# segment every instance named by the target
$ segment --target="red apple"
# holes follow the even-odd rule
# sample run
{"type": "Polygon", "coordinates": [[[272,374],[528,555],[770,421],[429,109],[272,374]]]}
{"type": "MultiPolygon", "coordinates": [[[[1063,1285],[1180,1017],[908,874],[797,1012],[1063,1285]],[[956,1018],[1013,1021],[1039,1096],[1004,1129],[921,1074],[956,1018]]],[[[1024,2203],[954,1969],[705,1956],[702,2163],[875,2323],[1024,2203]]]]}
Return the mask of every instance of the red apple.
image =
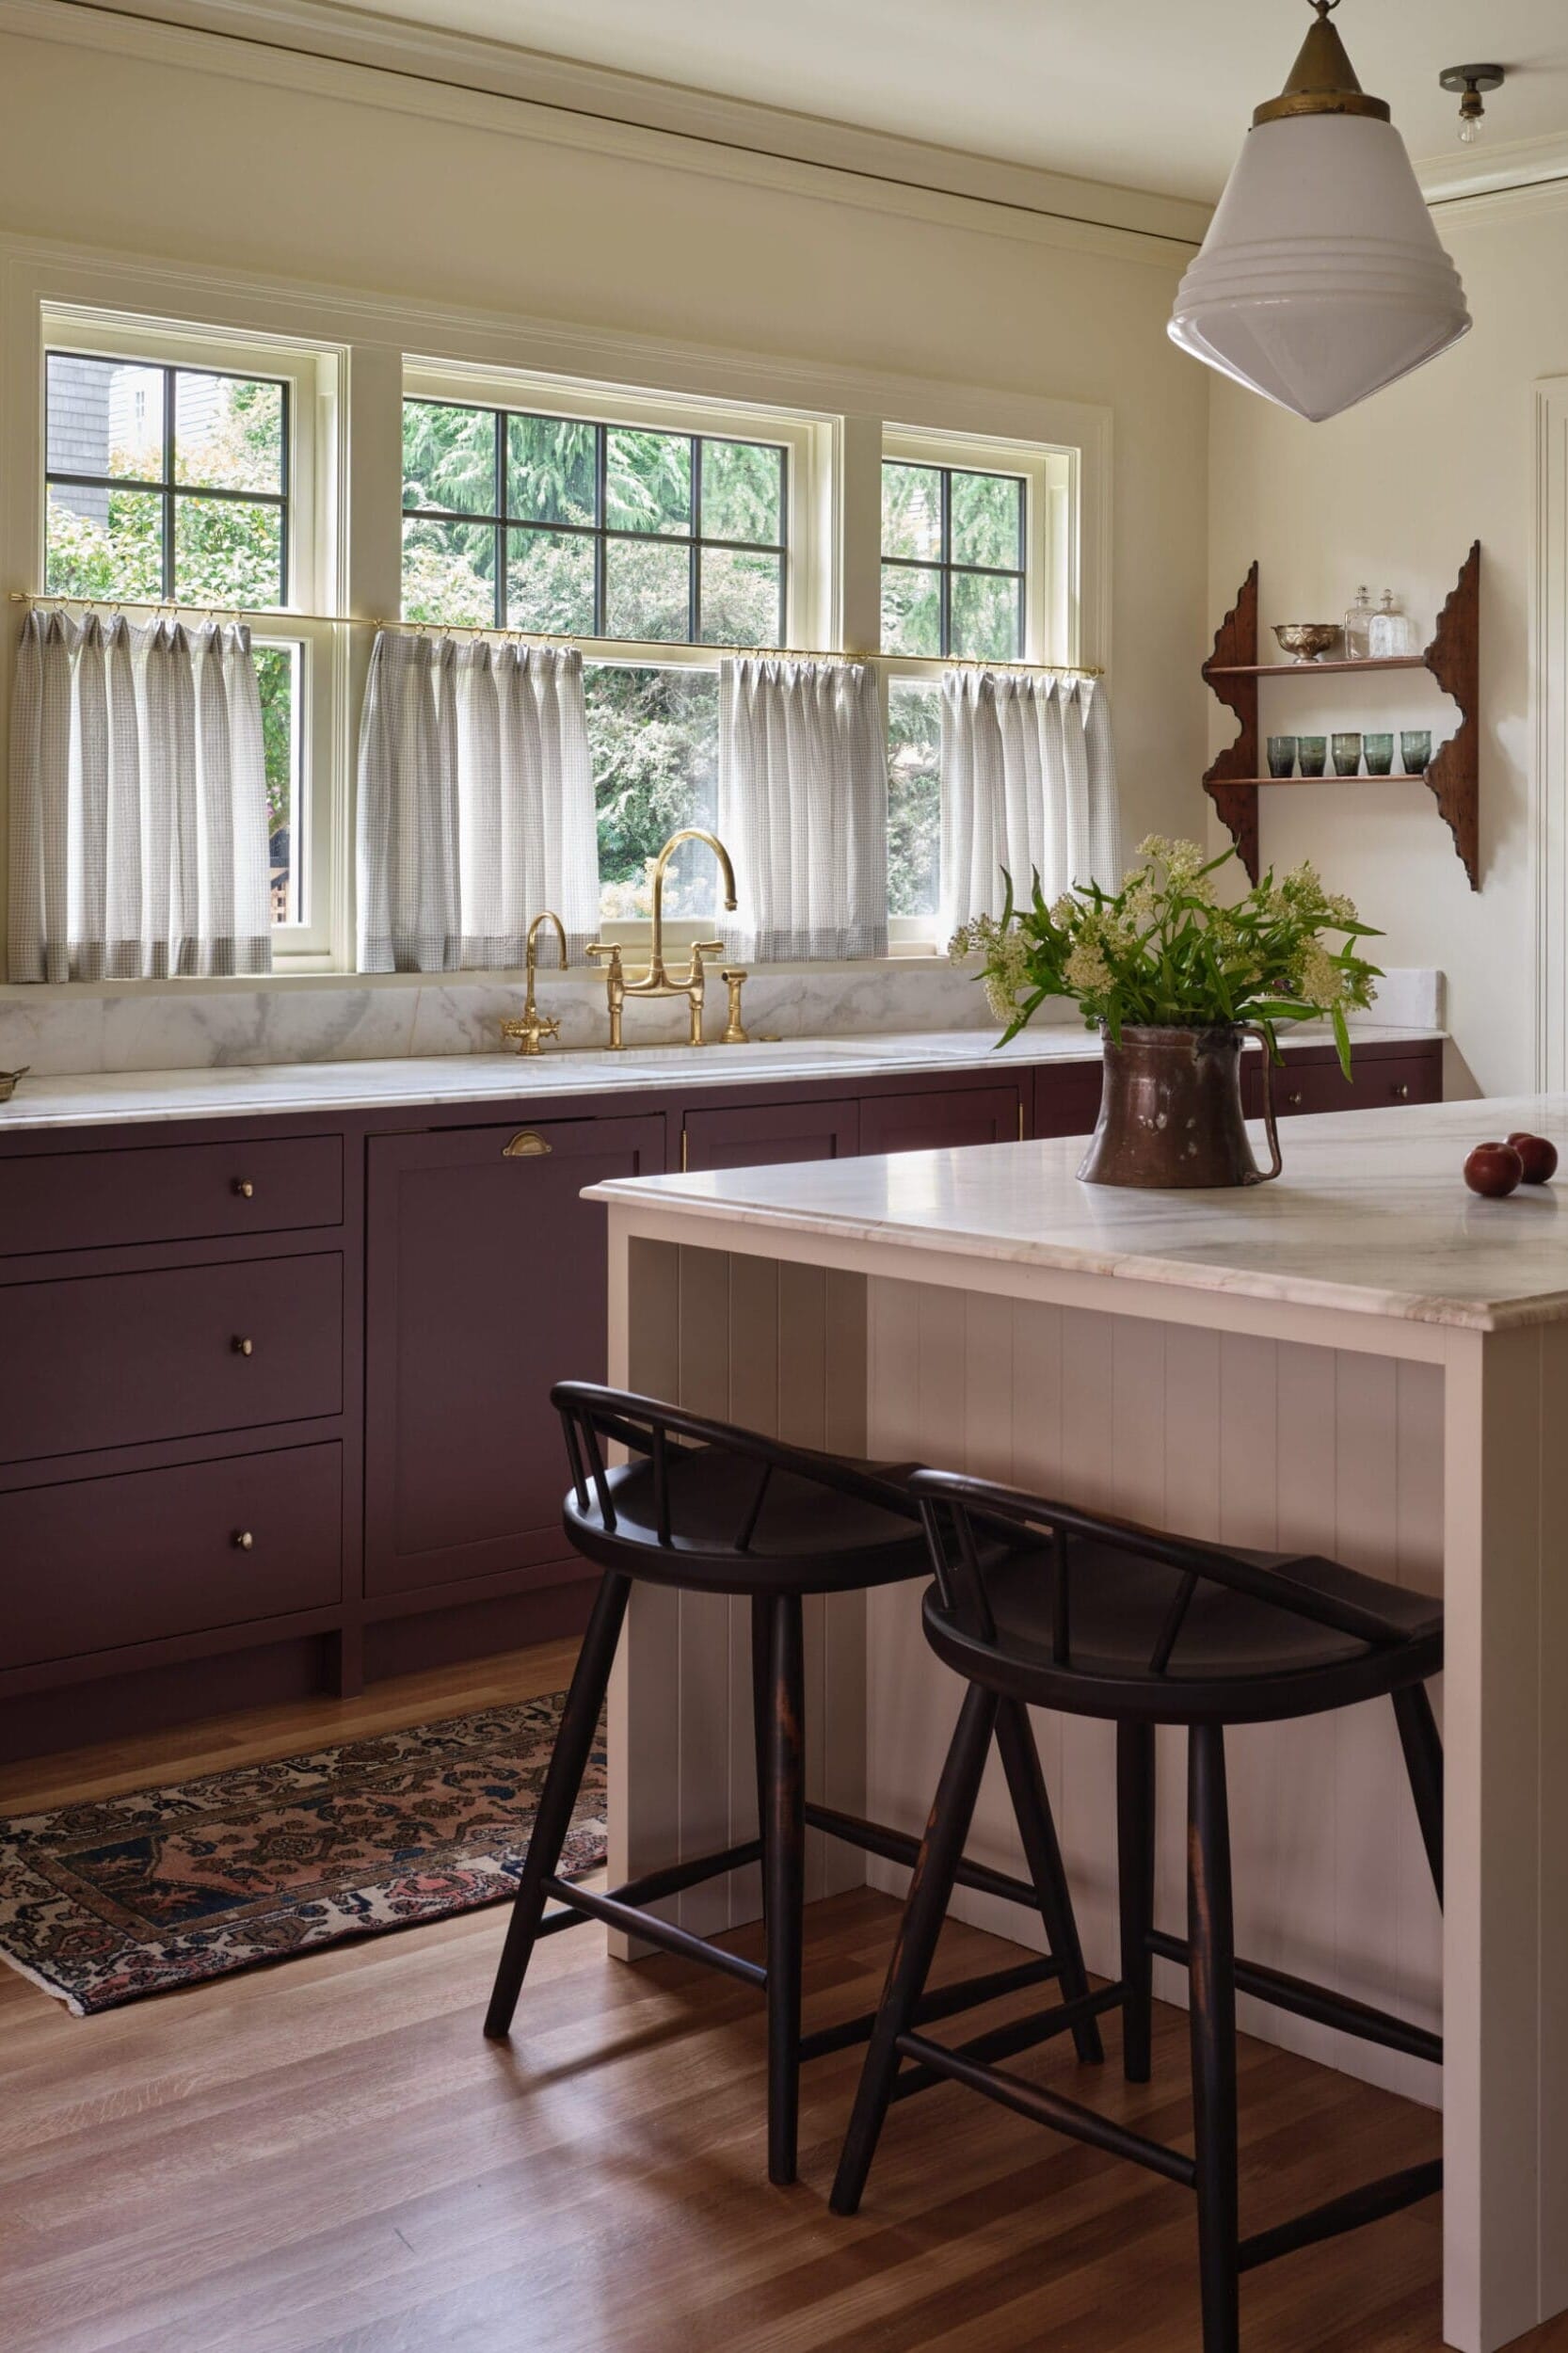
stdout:
{"type": "Polygon", "coordinates": [[[1523,1181],[1535,1185],[1545,1184],[1555,1176],[1559,1162],[1558,1149],[1550,1140],[1527,1131],[1514,1131],[1506,1140],[1519,1154],[1523,1167],[1523,1181]]]}
{"type": "Polygon", "coordinates": [[[1524,1165],[1520,1153],[1512,1144],[1495,1140],[1481,1143],[1469,1153],[1464,1164],[1464,1180],[1473,1192],[1485,1197],[1501,1197],[1512,1193],[1523,1180],[1524,1165]]]}

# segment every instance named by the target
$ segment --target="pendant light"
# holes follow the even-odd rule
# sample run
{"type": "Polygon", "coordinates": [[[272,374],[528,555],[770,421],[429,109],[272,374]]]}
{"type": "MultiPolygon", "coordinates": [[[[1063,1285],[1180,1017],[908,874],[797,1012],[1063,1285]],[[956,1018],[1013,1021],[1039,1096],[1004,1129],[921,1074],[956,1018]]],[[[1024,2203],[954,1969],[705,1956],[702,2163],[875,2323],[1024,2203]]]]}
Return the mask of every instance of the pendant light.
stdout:
{"type": "Polygon", "coordinates": [[[1332,417],[1441,353],[1468,330],[1470,320],[1461,281],[1438,237],[1386,103],[1363,92],[1330,15],[1339,0],[1311,0],[1316,15],[1282,95],[1260,105],[1200,251],[1181,281],[1168,332],[1184,350],[1250,389],[1315,423],[1332,417]]]}

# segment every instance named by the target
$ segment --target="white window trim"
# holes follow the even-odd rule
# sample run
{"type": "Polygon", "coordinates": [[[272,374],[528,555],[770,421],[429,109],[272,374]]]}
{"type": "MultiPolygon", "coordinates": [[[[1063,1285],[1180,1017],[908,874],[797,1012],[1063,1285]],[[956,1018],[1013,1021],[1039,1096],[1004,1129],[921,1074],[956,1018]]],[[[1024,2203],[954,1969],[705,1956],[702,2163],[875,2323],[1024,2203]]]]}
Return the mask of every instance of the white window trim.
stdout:
{"type": "MultiPolygon", "coordinates": [[[[310,920],[277,928],[272,937],[277,970],[331,969],[339,960],[346,891],[335,818],[336,744],[344,724],[343,630],[313,616],[336,612],[341,573],[336,495],[339,354],[291,341],[223,328],[177,324],[143,313],[46,302],[39,305],[35,375],[38,447],[43,449],[46,405],[46,355],[53,349],[253,375],[286,382],[290,397],[288,577],[283,605],[212,608],[225,617],[238,611],[258,645],[296,645],[300,648],[298,733],[305,825],[296,824],[294,846],[310,920]]],[[[42,462],[34,474],[32,580],[44,581],[48,501],[42,462]]]]}
{"type": "MultiPolygon", "coordinates": [[[[842,454],[840,419],[750,403],[648,392],[634,388],[407,357],[403,368],[403,398],[447,400],[486,408],[725,439],[752,440],[778,444],[787,450],[785,640],[792,646],[833,648],[839,633],[839,566],[834,557],[842,454]]],[[[576,635],[570,641],[592,664],[716,673],[724,648],[576,635]]],[[[650,926],[644,920],[605,920],[598,936],[634,953],[646,951],[650,926]]],[[[682,951],[712,932],[717,917],[700,921],[669,920],[664,929],[669,947],[682,951]]]]}
{"type": "MultiPolygon", "coordinates": [[[[1018,659],[1030,664],[1075,666],[1082,662],[1081,452],[1077,445],[1028,443],[980,435],[886,424],[882,436],[881,459],[1019,476],[1025,485],[1024,552],[1025,568],[1024,652],[1018,659]]],[[[897,957],[945,954],[946,943],[936,936],[936,912],[888,918],[889,952],[897,957]]],[[[881,664],[886,725],[888,693],[899,680],[940,680],[954,658],[884,654],[881,664]]],[[[879,529],[878,581],[880,597],[881,545],[879,529]]]]}
{"type": "MultiPolygon", "coordinates": [[[[711,413],[728,405],[750,421],[790,413],[825,427],[834,455],[823,479],[820,527],[834,556],[831,613],[808,631],[798,614],[790,633],[806,647],[874,648],[880,605],[879,482],[884,418],[950,447],[959,438],[1071,453],[1078,469],[1073,538],[1080,663],[1111,661],[1112,417],[1108,406],[958,378],[936,380],[776,352],[750,352],[535,315],[366,293],[228,265],[130,256],[90,244],[0,232],[0,595],[40,586],[38,504],[42,473],[40,308],[74,309],[144,328],[184,320],[199,341],[259,343],[333,360],[337,395],[331,432],[318,438],[334,520],[328,547],[337,587],[315,610],[367,619],[397,613],[401,572],[401,406],[405,352],[447,355],[429,363],[448,383],[499,382],[611,393],[618,401],[676,399],[711,413]]],[[[70,996],[254,993],[324,984],[331,990],[428,986],[428,976],[358,974],[353,968],[355,735],[373,632],[359,622],[334,631],[330,763],[332,951],[320,956],[280,957],[271,979],[56,984],[70,996]]],[[[15,629],[0,639],[0,733],[8,715],[15,629]]],[[[37,990],[0,989],[19,1001],[37,990]]]]}

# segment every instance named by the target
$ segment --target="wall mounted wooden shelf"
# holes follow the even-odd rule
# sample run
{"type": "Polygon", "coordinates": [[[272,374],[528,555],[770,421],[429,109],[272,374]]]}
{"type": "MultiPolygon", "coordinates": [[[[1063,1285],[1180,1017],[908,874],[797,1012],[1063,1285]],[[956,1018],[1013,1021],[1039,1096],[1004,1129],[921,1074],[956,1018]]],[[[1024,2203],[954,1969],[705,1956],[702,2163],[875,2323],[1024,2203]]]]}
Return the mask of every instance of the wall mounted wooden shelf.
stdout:
{"type": "Polygon", "coordinates": [[[1479,581],[1480,548],[1474,543],[1438,618],[1432,639],[1421,655],[1352,662],[1260,664],[1256,659],[1258,565],[1254,562],[1233,607],[1221,624],[1203,674],[1218,699],[1238,716],[1240,733],[1206,772],[1204,783],[1254,882],[1260,873],[1256,792],[1261,785],[1370,784],[1422,780],[1432,789],[1474,890],[1479,888],[1479,581]],[[1425,668],[1460,708],[1460,725],[1420,777],[1273,777],[1261,776],[1258,681],[1267,679],[1425,668]]]}

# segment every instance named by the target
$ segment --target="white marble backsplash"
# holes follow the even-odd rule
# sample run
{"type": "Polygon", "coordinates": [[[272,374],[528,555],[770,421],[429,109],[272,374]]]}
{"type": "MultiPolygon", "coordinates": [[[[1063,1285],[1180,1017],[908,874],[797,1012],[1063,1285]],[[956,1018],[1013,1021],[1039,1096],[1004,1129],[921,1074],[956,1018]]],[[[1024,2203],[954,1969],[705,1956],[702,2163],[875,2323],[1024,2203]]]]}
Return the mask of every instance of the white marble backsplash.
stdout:
{"type": "MultiPolygon", "coordinates": [[[[500,1048],[500,1021],[522,1007],[522,980],[517,974],[453,975],[367,980],[332,976],[256,984],[184,981],[130,986],[11,986],[0,989],[0,1067],[51,1076],[472,1054],[500,1048]]],[[[991,1031],[996,1026],[975,976],[936,956],[850,965],[760,968],[745,984],[744,1020],[753,1036],[792,1039],[948,1030],[991,1031]]],[[[605,984],[601,973],[545,971],[537,979],[540,1009],[560,1020],[563,1047],[592,1047],[606,1042],[605,984]]],[[[1391,971],[1381,984],[1375,1016],[1382,1024],[1427,1030],[1442,1027],[1442,976],[1434,971],[1391,971]]],[[[687,1035],[683,999],[628,1002],[624,1032],[629,1046],[679,1043],[687,1035]]],[[[725,1020],[726,989],[714,974],[707,997],[707,1034],[717,1037],[725,1020]]],[[[1065,1002],[1045,1008],[1035,1021],[1077,1022],[1076,1010],[1065,1002]]]]}

